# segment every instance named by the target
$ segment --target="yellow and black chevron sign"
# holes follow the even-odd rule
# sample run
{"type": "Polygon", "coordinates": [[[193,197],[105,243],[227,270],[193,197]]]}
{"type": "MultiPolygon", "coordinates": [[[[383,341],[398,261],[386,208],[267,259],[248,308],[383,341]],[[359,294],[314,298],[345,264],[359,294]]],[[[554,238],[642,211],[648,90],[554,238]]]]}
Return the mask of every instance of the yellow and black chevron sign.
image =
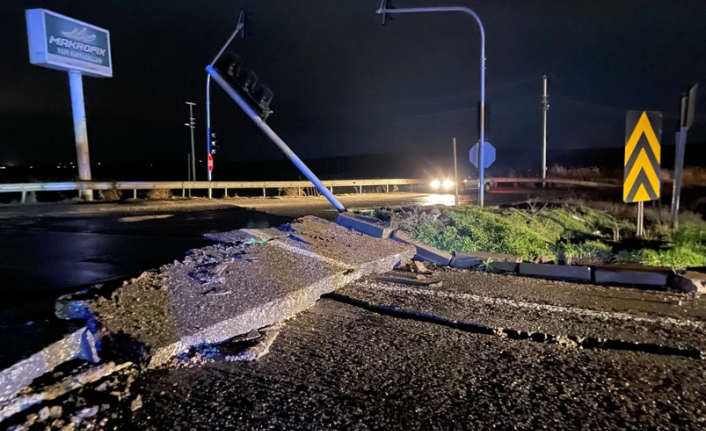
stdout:
{"type": "Polygon", "coordinates": [[[624,165],[624,179],[623,198],[626,203],[649,201],[659,199],[661,191],[661,171],[660,167],[661,157],[662,113],[646,111],[627,111],[627,126],[624,165]]]}

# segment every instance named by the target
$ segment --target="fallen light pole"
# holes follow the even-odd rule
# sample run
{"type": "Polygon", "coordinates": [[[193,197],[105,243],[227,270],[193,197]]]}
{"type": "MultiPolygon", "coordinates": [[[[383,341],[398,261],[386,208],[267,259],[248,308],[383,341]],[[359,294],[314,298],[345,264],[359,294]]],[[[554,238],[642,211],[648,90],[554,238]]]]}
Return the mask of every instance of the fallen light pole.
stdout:
{"type": "Polygon", "coordinates": [[[300,171],[333,206],[340,212],[347,212],[346,208],[336,199],[331,191],[323,185],[319,179],[270,127],[265,122],[267,118],[272,112],[268,107],[273,97],[272,90],[259,84],[258,79],[253,71],[244,67],[242,61],[236,56],[232,55],[224,61],[219,60],[230,41],[230,39],[206,68],[207,72],[216,82],[272,141],[294,164],[300,171]]]}
{"type": "MultiPolygon", "coordinates": [[[[391,9],[387,7],[387,0],[382,0],[381,6],[376,13],[383,15],[383,26],[385,23],[385,18],[387,14],[422,13],[455,12],[460,12],[468,14],[475,19],[479,27],[481,36],[481,65],[480,69],[481,89],[479,134],[481,143],[485,142],[485,42],[485,31],[479,16],[472,10],[468,8],[456,6],[438,7],[412,8],[407,8],[391,9]]],[[[479,182],[478,202],[480,206],[484,206],[484,165],[480,162],[479,169],[479,182]]],[[[483,145],[480,145],[479,152],[479,160],[484,160],[483,153],[483,145]]]]}

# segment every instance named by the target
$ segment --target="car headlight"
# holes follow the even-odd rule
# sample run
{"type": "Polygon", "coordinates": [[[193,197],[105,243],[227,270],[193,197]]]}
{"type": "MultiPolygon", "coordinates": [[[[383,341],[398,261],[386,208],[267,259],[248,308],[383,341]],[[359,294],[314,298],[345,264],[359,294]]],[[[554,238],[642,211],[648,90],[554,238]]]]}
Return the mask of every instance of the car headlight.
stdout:
{"type": "Polygon", "coordinates": [[[443,188],[447,190],[452,188],[454,186],[454,182],[448,179],[445,179],[442,184],[443,188]]]}
{"type": "Polygon", "coordinates": [[[434,189],[439,189],[441,186],[441,182],[438,180],[433,180],[430,184],[431,188],[434,189]]]}

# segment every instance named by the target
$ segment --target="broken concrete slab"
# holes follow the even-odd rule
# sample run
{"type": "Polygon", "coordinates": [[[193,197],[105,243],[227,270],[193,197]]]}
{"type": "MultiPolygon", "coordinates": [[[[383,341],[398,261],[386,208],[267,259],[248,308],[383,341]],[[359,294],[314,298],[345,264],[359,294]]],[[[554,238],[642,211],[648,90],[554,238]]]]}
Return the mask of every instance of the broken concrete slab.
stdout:
{"type": "Polygon", "coordinates": [[[338,215],[336,221],[338,225],[352,229],[363,234],[377,238],[389,238],[392,232],[391,228],[381,225],[378,219],[359,214],[349,212],[345,212],[338,215]]]}
{"type": "Polygon", "coordinates": [[[56,367],[72,359],[81,359],[92,362],[98,362],[99,360],[96,349],[96,342],[92,333],[85,327],[64,336],[61,340],[55,342],[26,358],[5,369],[0,372],[0,403],[9,399],[26,387],[35,379],[51,371],[56,367]]]}
{"type": "Polygon", "coordinates": [[[590,268],[581,266],[542,264],[519,263],[519,273],[522,275],[533,276],[537,276],[556,279],[564,279],[569,280],[591,282],[591,272],[590,268]]]}
{"type": "Polygon", "coordinates": [[[227,356],[224,358],[226,362],[237,362],[241,361],[246,362],[251,362],[257,360],[268,353],[270,348],[280,332],[281,325],[274,325],[271,327],[263,329],[263,335],[259,341],[253,346],[235,355],[227,356]]]}
{"type": "Polygon", "coordinates": [[[322,294],[329,293],[365,275],[386,272],[412,258],[415,252],[413,247],[388,240],[375,239],[315,217],[306,217],[293,223],[276,228],[215,234],[210,237],[221,242],[208,247],[191,251],[184,260],[163,266],[160,271],[146,275],[116,290],[110,298],[102,298],[91,305],[91,313],[102,329],[104,347],[125,355],[128,360],[153,367],[164,363],[171,357],[194,346],[224,342],[238,335],[290,318],[314,304],[322,294]]]}
{"type": "Polygon", "coordinates": [[[706,293],[706,274],[693,271],[688,271],[684,273],[676,275],[672,278],[670,287],[674,290],[681,292],[695,294],[701,294],[706,293]]]}
{"type": "Polygon", "coordinates": [[[401,230],[397,230],[392,233],[392,237],[395,241],[414,246],[416,248],[416,252],[414,259],[426,262],[430,262],[439,265],[448,265],[452,258],[452,254],[438,250],[419,241],[415,240],[407,233],[401,230]]]}
{"type": "Polygon", "coordinates": [[[53,400],[83,386],[100,380],[114,373],[134,365],[130,362],[122,363],[109,362],[103,364],[97,365],[75,375],[68,376],[60,381],[42,388],[18,395],[16,397],[8,399],[0,403],[0,423],[12,416],[40,403],[53,400]]]}

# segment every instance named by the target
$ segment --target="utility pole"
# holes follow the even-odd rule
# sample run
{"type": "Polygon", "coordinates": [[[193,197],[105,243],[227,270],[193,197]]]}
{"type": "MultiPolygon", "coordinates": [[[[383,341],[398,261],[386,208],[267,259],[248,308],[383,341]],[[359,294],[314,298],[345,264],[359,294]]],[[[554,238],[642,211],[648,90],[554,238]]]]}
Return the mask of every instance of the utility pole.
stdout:
{"type": "Polygon", "coordinates": [[[546,179],[547,168],[546,163],[547,165],[547,112],[549,108],[548,99],[547,89],[548,87],[547,76],[546,74],[542,76],[543,80],[543,95],[542,99],[543,121],[543,136],[542,140],[543,144],[542,151],[542,158],[541,175],[542,179],[546,179]]]}
{"type": "Polygon", "coordinates": [[[195,119],[193,115],[193,108],[196,104],[192,102],[185,102],[189,107],[190,115],[190,119],[189,123],[184,124],[190,128],[191,140],[191,180],[194,181],[196,180],[196,174],[195,151],[194,133],[195,123],[195,119]]]}
{"type": "Polygon", "coordinates": [[[455,198],[455,205],[458,206],[459,204],[458,182],[457,159],[457,150],[456,139],[454,136],[453,141],[453,149],[454,171],[454,176],[455,198]]]}

